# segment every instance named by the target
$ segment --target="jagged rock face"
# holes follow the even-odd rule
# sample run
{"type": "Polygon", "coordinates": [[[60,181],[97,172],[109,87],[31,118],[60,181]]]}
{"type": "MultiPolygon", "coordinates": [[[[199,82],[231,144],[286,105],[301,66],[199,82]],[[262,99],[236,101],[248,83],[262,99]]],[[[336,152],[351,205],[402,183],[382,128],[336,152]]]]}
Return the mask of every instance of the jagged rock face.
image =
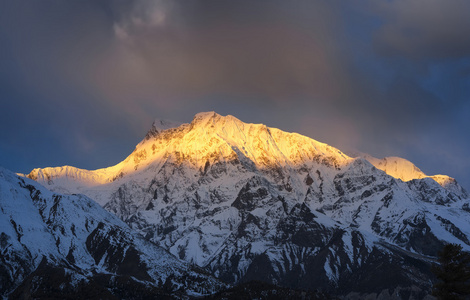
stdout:
{"type": "Polygon", "coordinates": [[[213,278],[174,257],[165,250],[145,240],[120,220],[106,211],[91,199],[81,195],[62,195],[53,193],[31,180],[19,177],[4,169],[0,169],[0,295],[7,296],[10,292],[19,297],[40,297],[42,292],[46,296],[50,283],[56,281],[54,274],[46,274],[52,270],[64,278],[49,288],[59,293],[62,286],[65,294],[84,289],[88,290],[97,287],[104,291],[114,282],[120,282],[119,293],[109,295],[117,295],[125,290],[125,284],[143,289],[148,285],[148,291],[163,289],[163,281],[176,287],[181,287],[190,294],[211,293],[224,286],[213,278]]]}
{"type": "Polygon", "coordinates": [[[345,294],[352,292],[363,293],[372,292],[381,293],[384,289],[414,291],[416,297],[430,290],[429,256],[435,255],[444,242],[462,243],[469,251],[470,219],[468,194],[454,181],[445,179],[453,184],[440,184],[428,176],[405,182],[376,168],[366,159],[349,157],[337,149],[297,134],[287,133],[262,125],[246,124],[231,116],[224,117],[213,113],[197,114],[192,123],[162,130],[153,129],[128,158],[116,166],[95,171],[76,170],[76,175],[65,177],[52,169],[34,171],[30,176],[54,189],[84,193],[118,216],[147,239],[163,247],[181,259],[209,268],[216,276],[231,283],[256,279],[294,287],[323,288],[345,294]],[[101,173],[102,183],[90,183],[90,177],[101,173]],[[386,279],[393,273],[395,280],[386,279]],[[374,286],[367,284],[373,279],[374,286]],[[377,268],[379,264],[388,268],[377,268]]]}

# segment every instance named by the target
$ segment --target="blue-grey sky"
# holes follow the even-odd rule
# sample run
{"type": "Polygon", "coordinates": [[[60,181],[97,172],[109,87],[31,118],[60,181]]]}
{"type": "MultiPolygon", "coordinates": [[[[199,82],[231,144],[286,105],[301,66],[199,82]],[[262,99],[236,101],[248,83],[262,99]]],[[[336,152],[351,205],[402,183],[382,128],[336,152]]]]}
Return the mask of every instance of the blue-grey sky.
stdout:
{"type": "Polygon", "coordinates": [[[41,1],[6,1],[0,3],[0,165],[17,172],[27,173],[35,167],[69,165],[89,169],[110,166],[124,159],[143,137],[156,117],[189,123],[196,112],[214,110],[222,115],[231,114],[246,122],[262,123],[288,131],[300,133],[344,150],[355,150],[372,154],[377,157],[398,156],[409,159],[428,174],[446,174],[456,178],[467,190],[470,186],[470,0],[403,0],[195,1],[171,0],[104,1],[94,0],[72,1],[49,0],[41,1]]]}

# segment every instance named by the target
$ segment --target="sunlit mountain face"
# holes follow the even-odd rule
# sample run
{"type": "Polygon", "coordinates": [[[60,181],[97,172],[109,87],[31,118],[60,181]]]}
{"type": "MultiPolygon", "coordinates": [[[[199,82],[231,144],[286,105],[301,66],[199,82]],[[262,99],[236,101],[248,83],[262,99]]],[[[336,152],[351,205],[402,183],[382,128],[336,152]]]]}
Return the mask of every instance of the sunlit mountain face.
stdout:
{"type": "MultiPolygon", "coordinates": [[[[85,186],[94,186],[109,183],[126,174],[136,173],[142,169],[151,165],[160,165],[164,162],[169,160],[179,164],[184,164],[193,169],[205,168],[218,163],[242,159],[248,160],[254,166],[262,170],[287,166],[298,167],[311,161],[330,160],[337,169],[348,164],[354,159],[337,149],[325,144],[295,133],[287,133],[275,128],[270,128],[261,124],[247,124],[230,115],[225,117],[212,112],[197,114],[191,124],[181,124],[160,120],[156,120],[142,142],[138,144],[133,153],[122,162],[112,167],[91,171],[83,170],[68,166],[53,168],[35,169],[27,176],[33,179],[51,185],[56,185],[52,179],[71,178],[85,186]]],[[[396,157],[388,157],[381,160],[366,154],[359,154],[377,168],[396,178],[406,182],[416,179],[431,178],[443,186],[456,180],[445,175],[428,176],[412,163],[404,159],[396,157]]]]}
{"type": "Polygon", "coordinates": [[[124,161],[112,167],[91,171],[68,167],[36,169],[26,176],[54,191],[67,194],[85,194],[125,222],[149,241],[166,249],[178,258],[205,268],[213,275],[230,284],[254,280],[303,289],[323,289],[337,295],[363,296],[371,293],[397,295],[412,294],[416,297],[423,297],[430,292],[432,277],[430,268],[433,258],[445,243],[453,242],[462,244],[466,250],[470,250],[470,211],[468,194],[455,180],[444,175],[428,176],[407,160],[395,157],[379,159],[363,154],[359,157],[351,157],[335,148],[307,137],[258,124],[247,124],[234,117],[210,112],[197,114],[190,123],[180,124],[157,120],[144,138],[124,161]]]}

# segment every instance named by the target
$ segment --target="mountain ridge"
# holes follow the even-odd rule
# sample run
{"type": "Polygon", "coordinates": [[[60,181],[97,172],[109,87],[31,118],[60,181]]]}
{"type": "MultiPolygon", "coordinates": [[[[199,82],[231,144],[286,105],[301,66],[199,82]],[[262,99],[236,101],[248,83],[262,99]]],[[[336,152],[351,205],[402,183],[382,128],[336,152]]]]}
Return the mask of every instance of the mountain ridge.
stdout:
{"type": "MultiPolygon", "coordinates": [[[[113,166],[94,170],[90,170],[82,169],[70,166],[39,168],[33,169],[28,175],[19,174],[47,185],[51,181],[58,178],[66,177],[70,177],[78,181],[82,184],[103,184],[111,182],[117,179],[121,176],[121,172],[125,172],[126,164],[133,161],[137,164],[138,161],[147,159],[148,152],[145,146],[149,140],[164,131],[181,127],[187,127],[190,129],[200,124],[207,125],[211,121],[213,122],[212,127],[218,121],[233,122],[236,127],[254,126],[263,128],[267,131],[281,132],[290,135],[302,137],[314,142],[318,145],[330,147],[339,153],[339,157],[347,160],[355,158],[346,155],[339,150],[328,145],[296,133],[287,133],[275,128],[271,128],[261,124],[247,124],[230,115],[224,117],[214,112],[197,113],[190,124],[156,119],[145,137],[136,147],[132,154],[128,156],[125,160],[113,166]]],[[[449,184],[456,183],[456,180],[446,175],[425,175],[419,168],[409,161],[405,159],[397,157],[387,157],[379,159],[367,154],[361,153],[354,157],[360,157],[364,158],[377,168],[396,178],[406,182],[414,179],[431,178],[444,187],[449,184]],[[395,169],[389,167],[392,164],[396,164],[395,169]]],[[[242,151],[241,154],[251,158],[253,156],[247,151],[242,151]]],[[[241,142],[236,142],[233,144],[247,144],[243,139],[241,142]]],[[[133,167],[127,166],[128,171],[133,167]]],[[[198,164],[197,168],[204,165],[198,164]]]]}
{"type": "Polygon", "coordinates": [[[96,289],[108,294],[105,298],[112,297],[113,293],[107,292],[104,285],[112,285],[113,280],[122,282],[123,286],[132,286],[146,293],[151,291],[163,294],[162,286],[167,280],[169,285],[184,286],[186,293],[197,295],[216,291],[225,286],[210,276],[173,256],[165,250],[144,239],[115,216],[106,211],[92,200],[82,195],[63,195],[51,192],[34,181],[20,177],[7,170],[0,167],[0,250],[2,254],[0,261],[0,295],[6,296],[12,292],[16,295],[38,295],[47,290],[57,292],[63,296],[74,291],[96,289]],[[64,273],[62,277],[49,282],[48,278],[53,275],[48,272],[64,273]],[[29,280],[33,280],[35,284],[25,284],[29,280]]]}

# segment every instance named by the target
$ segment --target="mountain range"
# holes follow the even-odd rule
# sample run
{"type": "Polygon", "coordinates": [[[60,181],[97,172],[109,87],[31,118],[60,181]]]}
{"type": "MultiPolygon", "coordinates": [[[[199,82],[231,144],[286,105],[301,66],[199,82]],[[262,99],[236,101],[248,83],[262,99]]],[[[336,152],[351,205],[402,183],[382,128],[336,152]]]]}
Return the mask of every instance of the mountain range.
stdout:
{"type": "Polygon", "coordinates": [[[53,193],[32,180],[20,177],[5,169],[0,169],[0,253],[0,295],[5,296],[9,294],[11,299],[64,298],[99,298],[103,299],[132,298],[136,295],[159,295],[164,297],[170,294],[184,296],[210,294],[226,286],[201,269],[179,260],[165,250],[147,241],[116,217],[105,210],[94,201],[82,195],[64,195],[53,193]]]}
{"type": "MultiPolygon", "coordinates": [[[[470,218],[469,195],[454,179],[444,175],[428,176],[409,161],[395,157],[379,159],[363,154],[353,158],[333,147],[296,133],[289,133],[260,124],[247,124],[234,117],[210,112],[197,114],[189,125],[157,120],[144,138],[124,161],[112,167],[91,171],[68,166],[38,169],[19,177],[3,171],[2,201],[19,198],[25,205],[2,204],[2,228],[8,228],[1,242],[1,249],[13,254],[2,266],[16,270],[2,276],[21,287],[42,263],[67,270],[73,278],[82,278],[84,271],[115,277],[126,276],[139,283],[147,282],[159,289],[158,281],[164,282],[172,274],[171,282],[187,295],[206,294],[222,289],[225,284],[234,285],[255,280],[298,289],[320,289],[334,295],[351,299],[372,298],[422,299],[428,296],[434,279],[430,270],[438,251],[447,243],[460,243],[466,251],[470,250],[470,218]],[[105,251],[113,247],[109,237],[141,254],[121,267],[113,260],[107,263],[105,251]],[[51,249],[41,250],[33,238],[26,238],[25,232],[36,238],[38,227],[51,249]],[[146,266],[144,274],[139,274],[139,263],[146,266]],[[35,220],[29,219],[24,210],[34,215],[35,220]],[[166,258],[154,261],[155,255],[166,258]],[[35,200],[36,190],[42,196],[35,200]]],[[[127,259],[121,255],[115,259],[122,264],[127,259]]]]}

